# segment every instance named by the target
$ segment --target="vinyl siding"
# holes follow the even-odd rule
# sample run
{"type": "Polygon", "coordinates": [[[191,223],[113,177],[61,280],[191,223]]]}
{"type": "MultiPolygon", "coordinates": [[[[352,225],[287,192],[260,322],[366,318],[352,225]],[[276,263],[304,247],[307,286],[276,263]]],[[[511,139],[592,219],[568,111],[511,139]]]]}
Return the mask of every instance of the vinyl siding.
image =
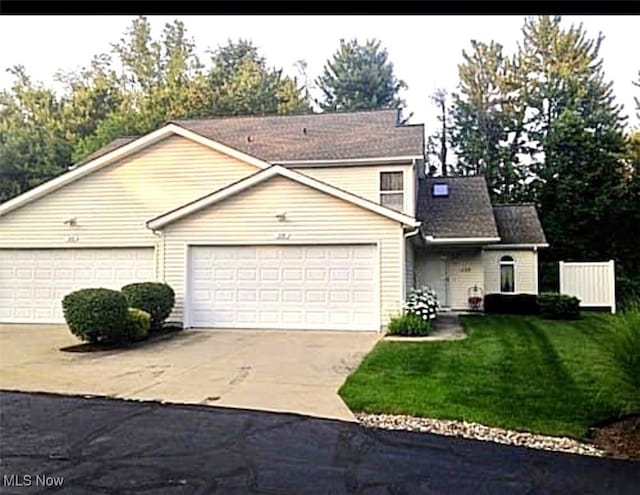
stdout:
{"type": "Polygon", "coordinates": [[[440,259],[445,255],[448,260],[448,274],[449,278],[448,289],[448,307],[460,310],[469,309],[468,303],[469,289],[476,286],[482,289],[484,284],[484,277],[482,251],[478,248],[458,248],[454,249],[429,249],[418,257],[417,268],[420,273],[419,279],[423,279],[426,284],[435,289],[443,305],[446,299],[442,296],[445,285],[441,280],[441,264],[440,259]]]}
{"type": "Polygon", "coordinates": [[[403,212],[411,216],[415,216],[415,173],[412,165],[382,165],[378,166],[368,166],[324,167],[320,168],[316,167],[300,168],[294,169],[302,173],[369,200],[378,203],[380,202],[379,189],[379,176],[381,171],[404,171],[403,183],[405,195],[403,212]]]}
{"type": "Polygon", "coordinates": [[[229,184],[257,171],[255,167],[179,136],[171,136],[135,154],[107,166],[0,217],[0,247],[89,247],[112,246],[154,246],[159,239],[144,225],[148,219],[229,184]],[[66,226],[63,221],[76,216],[78,225],[74,227],[66,226]],[[77,236],[76,242],[68,242],[68,236],[77,236]]]}
{"type": "Polygon", "coordinates": [[[500,292],[500,267],[499,262],[502,256],[511,255],[515,262],[515,293],[537,293],[537,253],[530,249],[528,250],[485,250],[483,254],[483,259],[485,278],[485,294],[500,292]]]}
{"type": "Polygon", "coordinates": [[[285,178],[275,177],[233,197],[204,209],[165,227],[165,264],[164,268],[165,280],[176,290],[176,305],[171,320],[182,320],[184,315],[185,286],[187,243],[215,245],[234,244],[244,245],[261,244],[332,244],[377,243],[379,252],[378,267],[380,286],[379,294],[382,325],[386,325],[389,317],[399,310],[402,299],[402,261],[404,245],[403,229],[400,224],[376,214],[285,178]],[[287,211],[287,222],[279,222],[274,215],[283,211],[287,211]],[[289,234],[289,240],[277,240],[279,233],[289,234]]]}

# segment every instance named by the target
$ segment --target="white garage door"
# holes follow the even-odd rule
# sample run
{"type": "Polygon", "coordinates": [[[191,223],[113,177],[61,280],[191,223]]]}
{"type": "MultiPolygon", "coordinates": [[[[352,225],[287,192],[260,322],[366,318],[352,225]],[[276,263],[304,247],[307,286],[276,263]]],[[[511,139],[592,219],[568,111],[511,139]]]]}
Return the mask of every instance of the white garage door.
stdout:
{"type": "Polygon", "coordinates": [[[187,324],[192,327],[366,330],[375,330],[379,328],[377,253],[375,245],[316,245],[312,246],[200,246],[190,248],[190,283],[187,307],[189,318],[187,324]]]}
{"type": "Polygon", "coordinates": [[[0,250],[0,322],[37,323],[64,323],[61,305],[62,297],[76,289],[101,287],[113,289],[119,289],[127,283],[154,280],[154,252],[152,248],[82,249],[24,249],[0,250]]]}

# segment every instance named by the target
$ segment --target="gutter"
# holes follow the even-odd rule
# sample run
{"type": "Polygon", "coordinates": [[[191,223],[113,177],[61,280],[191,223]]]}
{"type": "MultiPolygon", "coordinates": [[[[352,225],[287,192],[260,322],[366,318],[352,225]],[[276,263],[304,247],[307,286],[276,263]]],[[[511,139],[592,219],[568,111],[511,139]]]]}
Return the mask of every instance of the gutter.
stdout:
{"type": "Polygon", "coordinates": [[[527,243],[525,244],[501,244],[490,246],[488,246],[484,249],[531,249],[536,250],[542,248],[548,248],[550,244],[546,243],[527,243]]]}
{"type": "Polygon", "coordinates": [[[454,238],[434,238],[433,236],[425,235],[425,241],[429,244],[470,244],[493,243],[497,243],[502,239],[499,237],[476,237],[454,238]]]}

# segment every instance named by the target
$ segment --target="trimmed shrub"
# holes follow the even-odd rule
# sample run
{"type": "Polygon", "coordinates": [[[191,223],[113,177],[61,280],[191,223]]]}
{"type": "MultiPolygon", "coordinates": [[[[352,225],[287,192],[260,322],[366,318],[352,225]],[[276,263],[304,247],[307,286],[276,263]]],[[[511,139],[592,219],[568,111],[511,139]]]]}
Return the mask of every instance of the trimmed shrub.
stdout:
{"type": "Polygon", "coordinates": [[[137,308],[129,307],[127,312],[126,335],[127,340],[134,342],[141,341],[147,339],[149,335],[151,318],[149,313],[137,308]]]}
{"type": "Polygon", "coordinates": [[[388,333],[391,335],[414,336],[421,336],[428,335],[430,331],[431,325],[430,319],[426,319],[414,313],[406,313],[392,318],[388,325],[388,333]]]}
{"type": "Polygon", "coordinates": [[[623,393],[627,403],[623,412],[630,412],[637,411],[640,406],[640,300],[629,301],[625,310],[611,319],[610,331],[606,336],[605,347],[616,368],[616,373],[611,377],[614,379],[613,388],[623,393]]]}
{"type": "Polygon", "coordinates": [[[425,286],[418,288],[412,288],[404,305],[404,308],[407,313],[414,314],[427,321],[436,318],[439,305],[437,297],[434,291],[429,286],[425,286]]]}
{"type": "Polygon", "coordinates": [[[556,293],[543,293],[538,296],[538,303],[540,314],[543,318],[552,319],[580,319],[580,301],[577,297],[556,293]]]}
{"type": "Polygon", "coordinates": [[[526,315],[533,315],[538,314],[537,296],[534,294],[507,294],[495,293],[486,295],[484,301],[484,309],[485,313],[511,314],[526,315]]]}
{"type": "Polygon", "coordinates": [[[69,293],[63,298],[62,303],[64,318],[72,333],[82,340],[94,343],[119,343],[126,337],[125,333],[127,317],[127,300],[121,292],[102,288],[88,288],[69,293]]]}
{"type": "Polygon", "coordinates": [[[150,314],[151,320],[151,331],[159,330],[172,311],[175,300],[175,294],[172,288],[167,284],[155,282],[145,282],[128,284],[122,288],[122,292],[126,298],[129,306],[143,310],[150,314]]]}

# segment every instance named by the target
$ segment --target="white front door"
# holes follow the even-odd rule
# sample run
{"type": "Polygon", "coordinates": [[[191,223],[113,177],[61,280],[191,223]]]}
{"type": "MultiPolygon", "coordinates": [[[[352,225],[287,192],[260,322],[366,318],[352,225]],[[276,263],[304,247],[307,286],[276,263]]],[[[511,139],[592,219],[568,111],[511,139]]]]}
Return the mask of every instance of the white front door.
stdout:
{"type": "Polygon", "coordinates": [[[189,255],[189,277],[186,306],[188,316],[186,324],[190,327],[213,328],[231,328],[373,330],[379,330],[379,295],[376,245],[371,244],[357,245],[192,246],[189,255]]]}
{"type": "Polygon", "coordinates": [[[97,288],[101,287],[118,290],[128,283],[154,280],[154,248],[111,248],[97,249],[71,248],[69,249],[0,249],[0,322],[29,323],[64,323],[61,302],[64,296],[72,291],[84,288],[97,288]]]}
{"type": "Polygon", "coordinates": [[[449,295],[449,259],[447,255],[434,253],[435,254],[430,254],[426,261],[426,277],[427,285],[434,289],[438,298],[441,307],[446,307],[450,306],[449,295]]]}

